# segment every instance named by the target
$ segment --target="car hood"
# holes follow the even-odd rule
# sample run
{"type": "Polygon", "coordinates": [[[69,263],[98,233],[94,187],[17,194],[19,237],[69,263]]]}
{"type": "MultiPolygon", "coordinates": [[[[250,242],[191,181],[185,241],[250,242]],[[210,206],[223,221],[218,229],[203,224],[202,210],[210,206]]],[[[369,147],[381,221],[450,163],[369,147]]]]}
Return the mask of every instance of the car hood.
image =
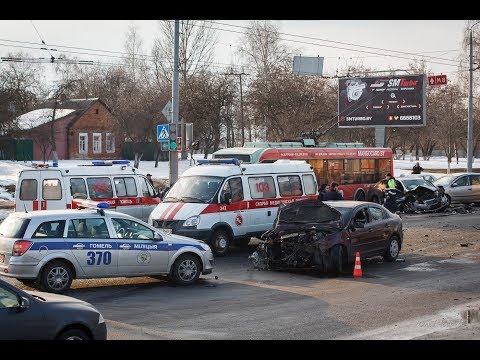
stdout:
{"type": "Polygon", "coordinates": [[[50,293],[35,291],[25,291],[29,294],[32,295],[36,299],[40,298],[45,300],[46,302],[60,304],[58,303],[71,304],[81,304],[89,307],[93,307],[90,304],[82,300],[77,299],[69,296],[65,296],[63,295],[50,293]]]}
{"type": "Polygon", "coordinates": [[[172,239],[179,243],[197,246],[201,243],[206,243],[203,241],[199,240],[188,237],[175,234],[169,234],[168,236],[172,239]]]}
{"type": "Polygon", "coordinates": [[[434,186],[431,186],[419,185],[411,189],[406,191],[406,193],[413,192],[411,193],[420,192],[424,192],[425,190],[429,190],[433,192],[437,191],[439,189],[434,186]]]}
{"type": "Polygon", "coordinates": [[[307,199],[294,202],[287,205],[280,204],[276,219],[274,224],[274,228],[297,224],[311,224],[317,227],[322,226],[340,228],[342,227],[343,219],[341,213],[332,207],[327,205],[321,201],[317,200],[307,199]]]}

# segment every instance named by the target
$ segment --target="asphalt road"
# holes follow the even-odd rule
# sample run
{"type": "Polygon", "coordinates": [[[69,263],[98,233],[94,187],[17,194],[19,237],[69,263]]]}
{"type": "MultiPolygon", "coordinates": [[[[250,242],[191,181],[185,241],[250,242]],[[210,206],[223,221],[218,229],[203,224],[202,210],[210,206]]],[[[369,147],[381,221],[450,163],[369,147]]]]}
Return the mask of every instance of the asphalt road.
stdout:
{"type": "MultiPolygon", "coordinates": [[[[480,334],[476,312],[480,307],[480,263],[474,254],[468,252],[451,256],[435,256],[428,253],[401,251],[400,260],[393,263],[383,262],[381,257],[362,261],[363,279],[352,279],[352,267],[341,277],[331,277],[315,272],[279,272],[252,270],[247,258],[254,248],[251,244],[247,250],[236,249],[231,256],[216,259],[216,267],[212,274],[202,277],[199,284],[187,287],[177,287],[165,281],[146,277],[87,280],[75,280],[68,295],[88,301],[95,305],[107,320],[109,339],[413,339],[434,339],[453,338],[480,339],[480,334]],[[465,310],[472,310],[467,324],[465,310]]],[[[479,214],[443,216],[404,216],[404,229],[425,228],[437,224],[457,224],[456,232],[461,236],[463,227],[480,226],[479,214]]],[[[468,241],[480,242],[480,235],[468,241]]],[[[15,280],[11,281],[26,288],[15,280]]],[[[432,237],[431,242],[439,241],[432,237]]],[[[405,234],[408,240],[408,229],[405,234]]]]}

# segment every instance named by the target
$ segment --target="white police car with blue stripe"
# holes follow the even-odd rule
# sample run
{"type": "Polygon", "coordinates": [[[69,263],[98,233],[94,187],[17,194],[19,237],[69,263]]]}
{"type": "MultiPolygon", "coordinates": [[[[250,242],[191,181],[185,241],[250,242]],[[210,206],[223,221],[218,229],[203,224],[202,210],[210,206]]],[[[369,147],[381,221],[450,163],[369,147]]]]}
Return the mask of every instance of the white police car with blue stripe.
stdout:
{"type": "Polygon", "coordinates": [[[150,276],[166,275],[177,284],[184,285],[195,283],[201,274],[212,273],[214,260],[210,247],[202,241],[182,236],[168,234],[129,215],[107,210],[109,204],[92,202],[84,200],[82,206],[86,209],[68,210],[54,210],[11,213],[0,225],[0,275],[15,278],[24,283],[39,287],[46,292],[62,293],[69,289],[73,279],[88,278],[150,276]]]}

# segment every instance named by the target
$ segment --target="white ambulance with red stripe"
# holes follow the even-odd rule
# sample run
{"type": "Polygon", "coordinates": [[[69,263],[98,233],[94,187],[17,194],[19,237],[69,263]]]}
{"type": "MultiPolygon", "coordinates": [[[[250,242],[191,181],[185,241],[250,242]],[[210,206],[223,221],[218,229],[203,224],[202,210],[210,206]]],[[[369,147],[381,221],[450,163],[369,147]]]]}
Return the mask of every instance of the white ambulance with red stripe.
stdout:
{"type": "Polygon", "coordinates": [[[209,160],[198,160],[199,165],[185,171],[150,215],[148,222],[165,231],[206,241],[218,256],[226,255],[232,243],[248,244],[251,237],[258,236],[272,228],[280,201],[287,203],[307,198],[314,199],[318,198],[318,188],[312,167],[304,161],[292,160],[281,160],[267,164],[242,164],[236,159],[213,159],[209,160]]]}
{"type": "Polygon", "coordinates": [[[15,211],[50,210],[76,208],[77,201],[84,199],[90,199],[96,201],[106,202],[110,205],[110,209],[125,213],[140,219],[147,221],[151,212],[160,202],[157,192],[145,176],[136,172],[135,168],[129,165],[129,160],[115,160],[111,161],[92,161],[92,165],[82,165],[66,167],[50,167],[46,164],[31,165],[32,167],[21,171],[15,192],[15,211]]]}

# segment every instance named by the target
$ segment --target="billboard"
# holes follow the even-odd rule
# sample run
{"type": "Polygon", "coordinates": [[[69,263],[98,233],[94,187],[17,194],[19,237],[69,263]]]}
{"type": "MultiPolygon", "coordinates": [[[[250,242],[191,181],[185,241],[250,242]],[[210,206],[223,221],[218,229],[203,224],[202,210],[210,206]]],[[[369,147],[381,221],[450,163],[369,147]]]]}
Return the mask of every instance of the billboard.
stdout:
{"type": "Polygon", "coordinates": [[[339,79],[338,114],[338,128],[386,126],[390,127],[413,126],[426,126],[426,101],[425,92],[426,86],[425,75],[417,75],[395,76],[390,75],[381,77],[359,78],[339,79]]]}
{"type": "Polygon", "coordinates": [[[293,73],[300,75],[314,75],[323,76],[323,69],[324,57],[314,57],[294,56],[293,67],[293,73]]]}

